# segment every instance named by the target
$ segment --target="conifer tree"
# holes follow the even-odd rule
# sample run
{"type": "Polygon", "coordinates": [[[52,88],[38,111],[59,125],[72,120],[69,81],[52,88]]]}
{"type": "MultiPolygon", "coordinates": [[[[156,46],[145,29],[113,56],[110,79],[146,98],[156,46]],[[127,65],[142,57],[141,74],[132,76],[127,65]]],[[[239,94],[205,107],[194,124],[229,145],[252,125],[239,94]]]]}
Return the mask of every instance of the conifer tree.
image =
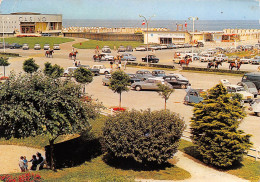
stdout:
{"type": "Polygon", "coordinates": [[[234,95],[230,95],[222,84],[219,84],[214,87],[208,91],[207,95],[204,95],[204,100],[200,103],[195,105],[194,112],[191,122],[192,139],[202,157],[204,162],[211,165],[219,167],[225,167],[232,166],[236,162],[240,162],[243,158],[244,153],[251,145],[249,138],[250,138],[250,135],[244,134],[243,130],[238,130],[238,127],[242,120],[246,115],[244,109],[240,103],[241,97],[234,95]]]}

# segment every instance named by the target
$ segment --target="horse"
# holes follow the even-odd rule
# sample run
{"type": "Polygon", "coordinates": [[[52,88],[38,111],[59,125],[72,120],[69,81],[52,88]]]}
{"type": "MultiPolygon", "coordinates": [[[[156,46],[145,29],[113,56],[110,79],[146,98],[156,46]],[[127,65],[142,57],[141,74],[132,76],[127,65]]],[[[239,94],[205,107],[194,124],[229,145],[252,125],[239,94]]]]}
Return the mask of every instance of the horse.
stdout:
{"type": "Polygon", "coordinates": [[[73,56],[75,60],[76,58],[76,54],[77,56],[78,51],[73,52],[69,53],[69,58],[73,59],[73,56]]]}
{"type": "Polygon", "coordinates": [[[242,62],[238,62],[237,64],[233,62],[231,64],[230,62],[229,69],[231,69],[231,71],[234,67],[238,69],[236,70],[240,70],[240,69],[242,62]]]}
{"type": "Polygon", "coordinates": [[[52,55],[54,52],[54,50],[48,50],[45,52],[45,56],[51,58],[49,57],[53,57],[53,55],[52,55]]]}
{"type": "Polygon", "coordinates": [[[180,66],[182,67],[183,64],[186,64],[187,67],[191,61],[192,63],[192,59],[190,58],[188,59],[184,59],[180,60],[180,66]]]}
{"type": "Polygon", "coordinates": [[[222,62],[220,61],[216,61],[215,63],[213,62],[209,62],[207,68],[210,68],[214,66],[216,70],[217,68],[218,70],[218,66],[221,65],[222,67],[222,62]]]}

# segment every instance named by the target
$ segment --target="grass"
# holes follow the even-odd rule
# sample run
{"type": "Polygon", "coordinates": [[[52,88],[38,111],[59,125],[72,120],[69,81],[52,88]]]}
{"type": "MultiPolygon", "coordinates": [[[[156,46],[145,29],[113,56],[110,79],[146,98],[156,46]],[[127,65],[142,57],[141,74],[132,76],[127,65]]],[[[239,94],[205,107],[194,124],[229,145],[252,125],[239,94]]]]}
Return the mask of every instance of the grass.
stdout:
{"type": "Polygon", "coordinates": [[[19,57],[14,54],[8,54],[0,53],[0,57],[8,58],[13,57],[19,57]]]}
{"type": "Polygon", "coordinates": [[[93,40],[89,40],[84,42],[73,44],[73,47],[80,49],[96,49],[97,44],[98,45],[100,50],[101,48],[102,50],[103,46],[108,46],[112,49],[114,49],[114,46],[116,46],[116,50],[120,45],[127,47],[125,46],[132,46],[132,48],[138,47],[139,46],[144,44],[142,42],[134,41],[103,41],[93,40]]]}
{"type": "Polygon", "coordinates": [[[238,74],[228,73],[214,72],[201,71],[191,70],[180,70],[180,72],[191,72],[195,73],[210,74],[221,75],[236,76],[240,77],[244,75],[244,73],[242,74],[238,74]]]}
{"type": "MultiPolygon", "coordinates": [[[[131,182],[136,180],[134,179],[143,179],[166,180],[182,180],[187,179],[191,177],[190,173],[182,169],[170,164],[163,169],[149,170],[145,170],[127,169],[123,169],[119,167],[114,167],[114,165],[109,165],[109,162],[105,162],[104,157],[106,155],[102,155],[75,167],[59,169],[56,173],[50,170],[44,170],[35,172],[42,177],[44,181],[53,181],[57,182],[70,181],[105,181],[103,182],[110,181],[118,182],[121,181],[127,181],[131,182]]],[[[48,138],[45,136],[38,136],[36,137],[31,137],[23,139],[11,139],[7,141],[3,139],[0,140],[0,144],[9,144],[27,146],[32,147],[39,148],[43,149],[45,145],[48,145],[48,138]]],[[[92,128],[92,135],[96,138],[102,136],[102,128],[105,122],[106,116],[102,116],[94,121],[90,121],[92,128]]],[[[57,139],[56,143],[71,139],[79,135],[69,135],[67,136],[62,136],[57,139]]],[[[20,174],[14,174],[15,176],[20,174]]]]}
{"type": "MultiPolygon", "coordinates": [[[[35,47],[33,46],[36,44],[40,44],[42,49],[45,43],[46,44],[50,44],[50,45],[52,48],[53,44],[60,44],[62,43],[74,41],[75,40],[70,38],[56,37],[12,37],[10,38],[5,38],[5,42],[9,43],[9,44],[13,43],[17,43],[23,45],[21,44],[27,43],[31,49],[35,47]]],[[[1,37],[0,41],[3,42],[3,40],[1,37]]]]}
{"type": "MultiPolygon", "coordinates": [[[[227,170],[225,170],[223,171],[236,176],[237,176],[244,179],[249,180],[253,182],[259,182],[260,178],[260,162],[258,161],[253,161],[255,160],[244,155],[244,160],[242,161],[240,165],[235,166],[227,170]]],[[[196,150],[195,145],[191,142],[185,140],[181,140],[179,148],[179,150],[184,152],[189,155],[201,161],[201,157],[199,153],[196,150]]]]}
{"type": "Polygon", "coordinates": [[[226,54],[228,57],[233,56],[237,56],[241,58],[246,57],[250,57],[254,56],[252,57],[259,55],[260,55],[257,51],[242,51],[240,52],[230,53],[226,53],[226,54]]]}

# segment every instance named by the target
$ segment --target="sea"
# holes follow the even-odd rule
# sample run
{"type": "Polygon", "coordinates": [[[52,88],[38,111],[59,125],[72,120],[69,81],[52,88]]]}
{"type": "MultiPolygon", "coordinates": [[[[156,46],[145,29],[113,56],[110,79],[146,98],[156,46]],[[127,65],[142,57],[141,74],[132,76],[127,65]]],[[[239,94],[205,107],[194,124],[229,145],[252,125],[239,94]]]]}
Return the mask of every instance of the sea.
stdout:
{"type": "MultiPolygon", "coordinates": [[[[260,29],[260,20],[195,20],[194,23],[194,29],[198,31],[221,31],[224,29],[260,29]]],[[[66,27],[105,27],[110,28],[133,27],[141,27],[146,28],[146,25],[142,25],[143,20],[104,20],[84,19],[63,19],[63,26],[66,27]]],[[[188,20],[151,20],[149,23],[149,28],[153,27],[154,28],[167,28],[173,31],[175,31],[177,27],[177,24],[183,24],[183,29],[186,30],[186,29],[190,31],[192,30],[192,21],[188,20]],[[187,29],[185,26],[185,21],[187,24],[187,29]]]]}

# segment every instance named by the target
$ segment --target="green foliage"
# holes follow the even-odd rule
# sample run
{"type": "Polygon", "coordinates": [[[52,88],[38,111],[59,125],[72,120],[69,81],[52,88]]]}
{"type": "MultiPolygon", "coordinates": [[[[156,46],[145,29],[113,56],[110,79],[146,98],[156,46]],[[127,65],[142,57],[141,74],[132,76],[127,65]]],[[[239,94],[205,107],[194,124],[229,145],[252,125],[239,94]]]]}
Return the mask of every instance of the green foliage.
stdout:
{"type": "Polygon", "coordinates": [[[134,48],[139,46],[143,44],[142,42],[132,41],[103,41],[94,40],[90,40],[83,42],[74,44],[73,47],[80,49],[96,49],[97,44],[99,47],[99,49],[102,49],[103,46],[109,46],[113,50],[115,45],[117,49],[120,45],[126,46],[125,47],[130,45],[131,46],[134,48]]]}
{"type": "Polygon", "coordinates": [[[174,89],[173,89],[168,85],[160,83],[156,85],[159,87],[157,88],[159,88],[157,92],[158,92],[161,97],[162,95],[162,97],[165,101],[165,108],[166,110],[166,105],[167,101],[172,93],[174,92],[174,89]]]}
{"type": "Polygon", "coordinates": [[[64,72],[64,69],[60,66],[56,64],[53,66],[52,66],[50,62],[47,62],[43,65],[45,65],[44,72],[44,74],[50,77],[54,78],[58,78],[62,76],[64,72]]]}
{"type": "MultiPolygon", "coordinates": [[[[62,43],[74,41],[75,40],[70,38],[56,37],[11,37],[9,38],[5,38],[5,41],[10,44],[13,43],[17,43],[23,45],[21,44],[27,43],[31,49],[33,49],[35,44],[40,44],[42,49],[45,43],[46,44],[50,44],[51,48],[53,45],[54,44],[60,44],[62,43]]],[[[0,38],[1,43],[2,42],[2,38],[0,38]]]]}
{"type": "Polygon", "coordinates": [[[73,74],[77,82],[82,83],[82,84],[91,83],[93,80],[93,74],[90,70],[83,67],[79,67],[79,68],[75,70],[73,74]]]}
{"type": "Polygon", "coordinates": [[[144,165],[155,164],[162,164],[167,162],[177,151],[182,133],[185,127],[184,121],[177,115],[167,110],[155,111],[151,112],[150,110],[140,111],[133,110],[131,111],[120,112],[115,115],[111,116],[107,118],[105,126],[103,130],[104,142],[108,152],[116,157],[120,157],[133,159],[138,162],[144,165]]]}
{"type": "Polygon", "coordinates": [[[239,162],[242,160],[244,152],[252,145],[249,140],[250,136],[243,134],[243,131],[237,129],[239,125],[242,120],[246,115],[244,110],[241,106],[239,97],[232,97],[230,95],[222,84],[219,84],[209,90],[207,95],[204,95],[204,100],[200,103],[195,105],[194,112],[191,122],[192,139],[194,143],[197,147],[199,152],[202,156],[204,162],[216,166],[221,167],[225,167],[232,166],[235,162],[239,162]]]}
{"type": "Polygon", "coordinates": [[[32,58],[28,58],[30,59],[25,60],[23,64],[23,70],[28,73],[31,73],[32,75],[32,73],[37,71],[39,67],[40,66],[36,64],[34,59],[32,58]]]}

